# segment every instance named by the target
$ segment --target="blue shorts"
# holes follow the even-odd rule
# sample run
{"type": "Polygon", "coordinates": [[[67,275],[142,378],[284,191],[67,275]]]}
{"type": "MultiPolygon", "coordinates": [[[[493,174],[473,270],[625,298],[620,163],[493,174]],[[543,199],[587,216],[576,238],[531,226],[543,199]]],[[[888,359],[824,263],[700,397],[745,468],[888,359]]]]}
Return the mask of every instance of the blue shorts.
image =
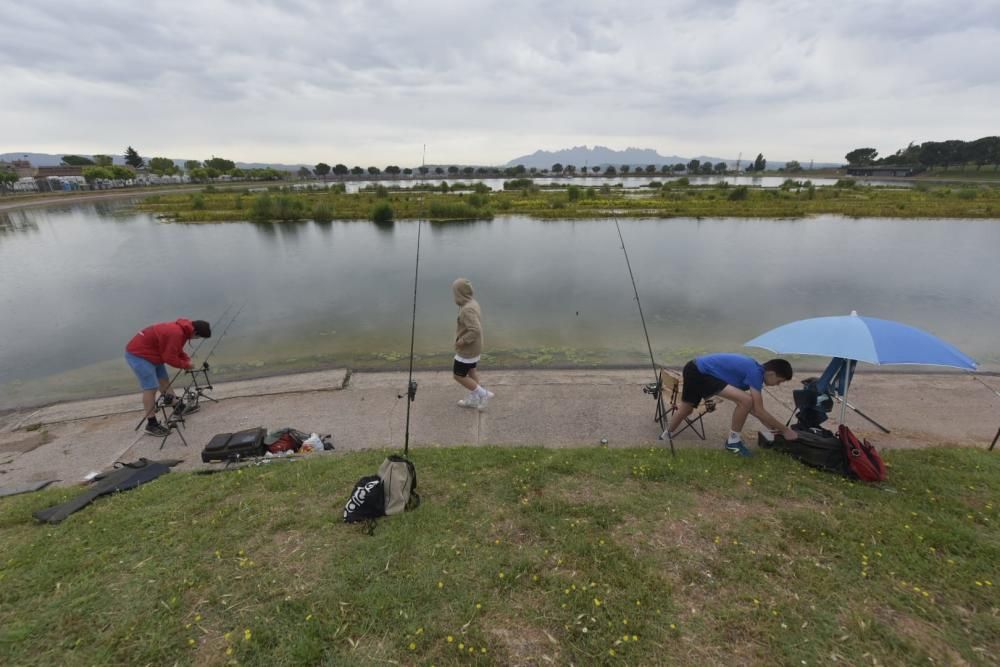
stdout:
{"type": "Polygon", "coordinates": [[[164,380],[168,379],[168,374],[164,364],[155,365],[150,361],[127,352],[125,353],[125,359],[138,379],[141,387],[144,391],[157,389],[159,386],[159,380],[164,380]]]}

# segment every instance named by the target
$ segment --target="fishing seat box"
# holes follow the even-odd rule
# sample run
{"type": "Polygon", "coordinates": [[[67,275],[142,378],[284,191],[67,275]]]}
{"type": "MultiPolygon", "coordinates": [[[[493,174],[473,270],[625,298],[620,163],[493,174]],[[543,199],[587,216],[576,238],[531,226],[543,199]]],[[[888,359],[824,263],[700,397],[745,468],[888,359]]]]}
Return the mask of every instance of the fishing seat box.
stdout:
{"type": "Polygon", "coordinates": [[[222,433],[215,435],[205,447],[201,454],[202,461],[206,463],[212,462],[233,461],[249,458],[263,456],[265,449],[263,441],[267,431],[262,426],[233,433],[222,433]]]}
{"type": "Polygon", "coordinates": [[[847,466],[842,443],[836,435],[815,432],[810,430],[796,429],[798,438],[792,441],[786,440],[781,433],[773,434],[773,441],[769,440],[762,433],[758,433],[758,446],[764,449],[769,449],[786,453],[807,465],[823,470],[840,474],[846,474],[847,466]]]}

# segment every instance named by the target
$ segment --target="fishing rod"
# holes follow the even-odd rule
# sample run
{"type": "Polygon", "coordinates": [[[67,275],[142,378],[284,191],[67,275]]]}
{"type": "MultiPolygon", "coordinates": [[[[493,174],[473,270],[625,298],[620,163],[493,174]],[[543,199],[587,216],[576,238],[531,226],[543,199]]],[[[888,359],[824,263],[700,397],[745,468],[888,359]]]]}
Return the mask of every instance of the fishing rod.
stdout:
{"type": "Polygon", "coordinates": [[[411,403],[415,400],[417,389],[417,382],[413,380],[413,371],[415,328],[417,289],[419,272],[420,244],[422,221],[418,220],[418,230],[416,252],[413,304],[413,310],[411,324],[411,333],[409,365],[409,375],[406,396],[408,397],[407,404],[406,425],[404,441],[404,456],[408,455],[410,424],[411,403]]]}
{"type": "MultiPolygon", "coordinates": [[[[218,344],[225,335],[232,323],[239,316],[246,304],[245,302],[229,321],[222,335],[216,341],[202,365],[200,371],[206,373],[206,381],[208,368],[207,360],[214,352],[218,344]]],[[[170,381],[164,391],[170,390],[181,375],[186,372],[190,373],[197,372],[193,369],[182,369],[178,370],[170,381]]],[[[192,352],[191,358],[197,355],[207,338],[202,338],[192,352]]],[[[222,322],[226,315],[233,307],[230,303],[216,322],[216,326],[222,322]]],[[[164,408],[163,397],[162,391],[158,398],[154,410],[164,408]]],[[[138,431],[146,420],[148,415],[143,416],[133,430],[138,431]]]]}
{"type": "MultiPolygon", "coordinates": [[[[657,367],[651,346],[650,340],[636,284],[625,244],[617,217],[613,217],[626,262],[640,316],[654,375],[654,383],[643,388],[644,392],[651,393],[658,402],[657,419],[661,428],[664,428],[664,421],[666,414],[662,401],[661,386],[657,367]]],[[[662,430],[666,435],[670,445],[672,455],[675,455],[674,445],[669,429],[662,430]]]]}
{"type": "MultiPolygon", "coordinates": [[[[977,381],[992,392],[992,393],[998,397],[1000,397],[1000,392],[975,375],[971,376],[977,381]]],[[[998,428],[997,432],[990,445],[987,451],[993,451],[998,441],[1000,441],[1000,428],[998,428]]]]}

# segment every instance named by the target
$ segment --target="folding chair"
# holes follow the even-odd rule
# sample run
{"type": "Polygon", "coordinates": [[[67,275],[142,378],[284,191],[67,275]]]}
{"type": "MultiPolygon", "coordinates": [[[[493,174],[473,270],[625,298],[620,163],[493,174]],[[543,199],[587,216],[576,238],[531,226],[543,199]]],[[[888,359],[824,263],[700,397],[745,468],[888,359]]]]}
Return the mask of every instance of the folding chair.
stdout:
{"type": "MultiPolygon", "coordinates": [[[[678,409],[678,403],[680,399],[682,379],[678,373],[661,367],[656,388],[657,407],[654,420],[658,422],[664,433],[668,425],[670,416],[678,409]]],[[[717,406],[716,398],[706,398],[685,420],[686,424],[672,435],[678,435],[689,428],[702,440],[707,439],[703,419],[705,415],[715,410],[717,406]]]]}

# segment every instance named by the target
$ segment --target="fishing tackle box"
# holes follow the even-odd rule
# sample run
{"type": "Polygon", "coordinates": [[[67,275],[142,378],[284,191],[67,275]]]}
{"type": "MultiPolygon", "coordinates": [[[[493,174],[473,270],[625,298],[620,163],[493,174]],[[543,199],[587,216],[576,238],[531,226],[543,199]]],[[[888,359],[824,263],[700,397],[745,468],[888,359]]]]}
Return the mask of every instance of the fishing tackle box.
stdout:
{"type": "Polygon", "coordinates": [[[203,462],[237,461],[242,459],[263,456],[265,450],[264,441],[266,430],[263,426],[232,433],[222,433],[214,436],[202,451],[201,456],[203,462]]]}

